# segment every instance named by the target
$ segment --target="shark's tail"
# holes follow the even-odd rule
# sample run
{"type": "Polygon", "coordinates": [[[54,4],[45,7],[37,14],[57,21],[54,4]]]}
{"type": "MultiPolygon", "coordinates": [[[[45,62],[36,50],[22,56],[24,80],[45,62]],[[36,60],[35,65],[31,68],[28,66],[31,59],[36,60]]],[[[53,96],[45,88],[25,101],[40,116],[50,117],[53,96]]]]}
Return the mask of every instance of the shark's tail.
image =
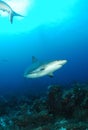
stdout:
{"type": "Polygon", "coordinates": [[[13,17],[16,16],[25,17],[13,11],[10,13],[10,21],[12,25],[13,21],[13,17]]]}

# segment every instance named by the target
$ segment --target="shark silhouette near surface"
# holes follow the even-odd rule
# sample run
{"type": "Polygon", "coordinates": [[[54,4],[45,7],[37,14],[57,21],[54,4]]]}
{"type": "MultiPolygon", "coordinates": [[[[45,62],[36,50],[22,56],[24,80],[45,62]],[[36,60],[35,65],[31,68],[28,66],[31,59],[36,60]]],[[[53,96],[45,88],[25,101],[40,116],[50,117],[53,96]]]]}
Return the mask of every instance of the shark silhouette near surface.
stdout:
{"type": "Polygon", "coordinates": [[[36,78],[41,77],[47,75],[51,77],[53,77],[53,72],[59,69],[66,63],[67,63],[67,60],[57,60],[49,62],[42,63],[38,61],[38,59],[33,56],[32,59],[32,65],[25,71],[24,76],[24,77],[29,78],[36,78]]]}
{"type": "Polygon", "coordinates": [[[19,16],[23,17],[23,16],[19,14],[14,11],[13,10],[7,3],[1,0],[0,1],[0,10],[5,11],[8,13],[10,18],[10,22],[13,23],[13,17],[15,16],[19,16]]]}

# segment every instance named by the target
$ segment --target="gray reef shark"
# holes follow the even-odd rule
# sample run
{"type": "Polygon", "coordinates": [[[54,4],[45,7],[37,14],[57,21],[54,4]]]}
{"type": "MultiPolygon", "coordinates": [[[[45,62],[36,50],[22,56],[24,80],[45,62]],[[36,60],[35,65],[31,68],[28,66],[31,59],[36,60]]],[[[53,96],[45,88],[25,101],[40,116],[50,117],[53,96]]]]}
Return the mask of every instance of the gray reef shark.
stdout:
{"type": "Polygon", "coordinates": [[[13,16],[19,16],[23,17],[23,16],[13,11],[11,7],[5,2],[1,0],[0,1],[0,10],[5,11],[9,14],[10,18],[10,22],[13,23],[13,16]]]}
{"type": "Polygon", "coordinates": [[[29,78],[36,78],[41,77],[47,75],[51,77],[53,77],[53,72],[59,69],[66,63],[67,63],[67,60],[57,60],[43,63],[39,62],[38,59],[33,56],[32,59],[32,64],[26,71],[25,70],[24,77],[29,78]]]}

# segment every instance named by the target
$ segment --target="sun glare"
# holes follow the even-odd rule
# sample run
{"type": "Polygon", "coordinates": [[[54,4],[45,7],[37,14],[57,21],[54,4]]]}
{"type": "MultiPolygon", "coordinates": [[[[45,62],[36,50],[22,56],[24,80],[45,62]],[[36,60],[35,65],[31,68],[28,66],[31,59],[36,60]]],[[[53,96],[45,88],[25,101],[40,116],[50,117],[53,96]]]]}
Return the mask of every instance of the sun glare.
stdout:
{"type": "MultiPolygon", "coordinates": [[[[5,1],[12,9],[12,10],[19,14],[23,15],[25,17],[14,17],[13,21],[15,22],[12,24],[10,23],[9,16],[5,18],[2,18],[1,21],[0,32],[18,33],[23,32],[30,31],[42,25],[55,26],[65,22],[66,20],[71,18],[74,14],[75,16],[75,7],[79,0],[61,0],[63,1],[56,0],[52,1],[54,0],[2,0],[5,1]],[[4,24],[4,26],[1,25],[4,24]],[[17,21],[20,20],[19,22],[17,21]],[[18,20],[15,20],[16,19],[18,20]]],[[[4,16],[10,15],[6,12],[0,11],[1,16],[6,17],[4,16]]]]}
{"type": "MultiPolygon", "coordinates": [[[[6,0],[5,2],[9,5],[10,5],[13,10],[18,13],[21,13],[23,15],[28,14],[26,13],[30,10],[33,3],[33,0],[6,0]]],[[[3,16],[5,16],[9,14],[6,12],[0,11],[0,14],[3,16]]]]}

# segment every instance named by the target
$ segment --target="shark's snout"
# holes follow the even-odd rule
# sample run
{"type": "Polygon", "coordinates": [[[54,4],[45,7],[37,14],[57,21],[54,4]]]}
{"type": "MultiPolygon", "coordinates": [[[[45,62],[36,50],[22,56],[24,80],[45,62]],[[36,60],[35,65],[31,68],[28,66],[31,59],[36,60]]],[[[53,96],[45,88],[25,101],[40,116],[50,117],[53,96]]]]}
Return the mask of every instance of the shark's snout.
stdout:
{"type": "Polygon", "coordinates": [[[67,60],[63,60],[62,63],[63,65],[67,63],[67,60]]]}
{"type": "Polygon", "coordinates": [[[67,63],[67,60],[59,60],[58,63],[58,65],[63,65],[67,63]]]}

